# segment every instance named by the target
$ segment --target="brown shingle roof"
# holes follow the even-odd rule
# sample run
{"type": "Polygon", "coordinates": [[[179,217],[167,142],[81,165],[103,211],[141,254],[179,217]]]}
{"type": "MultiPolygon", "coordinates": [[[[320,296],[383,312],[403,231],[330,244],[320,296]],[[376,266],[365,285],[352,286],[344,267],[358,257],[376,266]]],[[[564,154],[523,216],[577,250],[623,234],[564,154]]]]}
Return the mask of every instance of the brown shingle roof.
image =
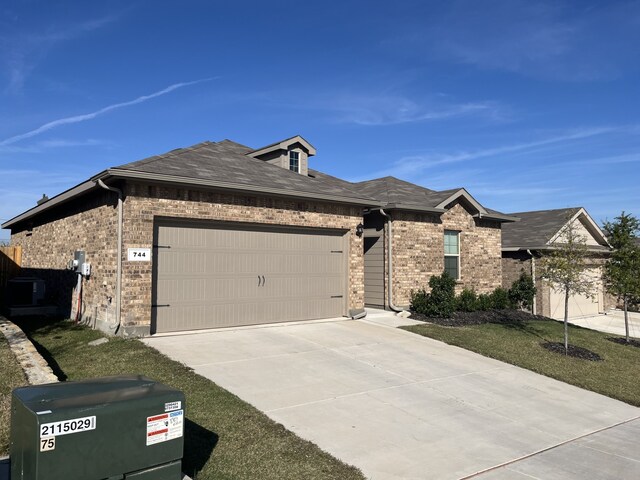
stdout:
{"type": "Polygon", "coordinates": [[[284,194],[293,195],[297,192],[308,194],[331,195],[347,199],[368,200],[373,206],[377,203],[375,199],[368,197],[365,193],[350,187],[352,184],[318,172],[312,176],[304,176],[269,163],[246,155],[254,150],[246,146],[227,140],[216,143],[207,141],[187,148],[173,150],[166,153],[116,167],[109,171],[118,171],[143,172],[153,174],[163,174],[186,179],[210,180],[244,186],[248,189],[255,187],[276,188],[284,194]]]}
{"type": "Polygon", "coordinates": [[[510,214],[521,219],[519,222],[504,224],[502,228],[502,248],[539,247],[547,244],[551,239],[567,222],[572,217],[581,209],[579,207],[561,209],[547,210],[514,213],[510,214]]]}

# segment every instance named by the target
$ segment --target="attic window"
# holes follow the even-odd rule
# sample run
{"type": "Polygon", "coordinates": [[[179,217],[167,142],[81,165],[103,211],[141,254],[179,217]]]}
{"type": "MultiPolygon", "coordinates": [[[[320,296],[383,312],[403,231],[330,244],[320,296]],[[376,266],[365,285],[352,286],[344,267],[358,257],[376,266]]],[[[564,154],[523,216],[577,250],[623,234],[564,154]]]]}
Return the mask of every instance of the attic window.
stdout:
{"type": "Polygon", "coordinates": [[[300,173],[299,162],[299,152],[295,151],[290,151],[289,154],[289,170],[294,171],[292,172],[300,173]]]}

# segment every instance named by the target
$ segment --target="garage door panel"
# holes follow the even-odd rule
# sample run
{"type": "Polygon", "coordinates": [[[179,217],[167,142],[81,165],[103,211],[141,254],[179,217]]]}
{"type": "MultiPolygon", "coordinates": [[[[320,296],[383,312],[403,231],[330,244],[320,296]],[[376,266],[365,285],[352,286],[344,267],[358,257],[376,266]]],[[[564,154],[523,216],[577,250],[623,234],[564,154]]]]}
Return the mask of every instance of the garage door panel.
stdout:
{"type": "MultiPolygon", "coordinates": [[[[594,288],[591,296],[574,294],[569,297],[569,318],[575,318],[585,316],[596,315],[604,311],[604,288],[601,277],[602,276],[600,268],[590,268],[585,271],[584,275],[593,282],[594,288]]],[[[565,296],[563,290],[550,287],[550,314],[551,318],[560,319],[564,319],[565,305],[565,296]]]]}
{"type": "Polygon", "coordinates": [[[325,318],[344,315],[346,306],[346,261],[343,232],[276,231],[251,229],[244,227],[206,228],[198,226],[185,226],[159,225],[157,232],[157,244],[163,247],[156,250],[154,293],[157,305],[169,305],[155,308],[155,331],[159,332],[325,318]]]}

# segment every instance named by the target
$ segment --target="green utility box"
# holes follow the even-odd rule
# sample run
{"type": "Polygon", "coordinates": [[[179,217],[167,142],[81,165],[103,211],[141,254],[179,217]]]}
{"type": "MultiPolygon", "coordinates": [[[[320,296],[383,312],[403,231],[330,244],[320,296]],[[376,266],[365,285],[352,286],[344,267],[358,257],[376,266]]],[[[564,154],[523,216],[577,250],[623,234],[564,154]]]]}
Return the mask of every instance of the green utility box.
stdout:
{"type": "Polygon", "coordinates": [[[117,376],[74,382],[67,382],[18,388],[13,391],[12,402],[10,459],[11,463],[11,480],[114,480],[118,479],[153,480],[181,480],[181,461],[183,454],[185,419],[185,397],[180,391],[142,376],[117,376]]]}

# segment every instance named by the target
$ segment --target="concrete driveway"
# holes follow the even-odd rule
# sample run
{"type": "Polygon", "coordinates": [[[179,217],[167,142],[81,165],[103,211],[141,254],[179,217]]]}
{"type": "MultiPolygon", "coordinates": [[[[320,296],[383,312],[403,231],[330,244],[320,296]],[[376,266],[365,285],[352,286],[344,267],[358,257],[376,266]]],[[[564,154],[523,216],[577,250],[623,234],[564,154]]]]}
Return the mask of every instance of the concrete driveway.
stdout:
{"type": "MultiPolygon", "coordinates": [[[[603,332],[624,336],[625,332],[624,312],[619,310],[613,310],[603,314],[579,318],[569,319],[569,323],[586,328],[603,332]]],[[[630,337],[640,338],[640,313],[634,312],[628,312],[629,333],[630,337]]]]}
{"type": "Polygon", "coordinates": [[[640,479],[640,451],[637,447],[640,427],[640,409],[446,344],[393,328],[398,318],[379,312],[359,321],[342,320],[221,330],[149,338],[144,341],[244,399],[303,438],[308,439],[335,456],[362,469],[369,479],[455,479],[479,474],[480,479],[640,479]]]}

